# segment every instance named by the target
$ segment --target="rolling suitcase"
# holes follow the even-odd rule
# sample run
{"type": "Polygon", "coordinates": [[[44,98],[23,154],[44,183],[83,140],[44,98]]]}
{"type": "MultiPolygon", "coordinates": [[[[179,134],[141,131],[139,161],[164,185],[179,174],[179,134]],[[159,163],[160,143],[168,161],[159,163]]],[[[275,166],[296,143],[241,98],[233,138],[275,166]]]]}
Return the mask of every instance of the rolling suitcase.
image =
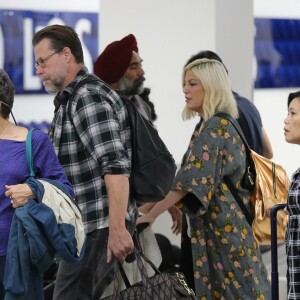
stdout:
{"type": "Polygon", "coordinates": [[[287,204],[278,204],[274,206],[273,206],[271,210],[271,292],[272,300],[279,300],[279,280],[278,275],[279,277],[278,270],[278,254],[277,249],[278,245],[277,244],[277,212],[285,208],[287,204]]]}

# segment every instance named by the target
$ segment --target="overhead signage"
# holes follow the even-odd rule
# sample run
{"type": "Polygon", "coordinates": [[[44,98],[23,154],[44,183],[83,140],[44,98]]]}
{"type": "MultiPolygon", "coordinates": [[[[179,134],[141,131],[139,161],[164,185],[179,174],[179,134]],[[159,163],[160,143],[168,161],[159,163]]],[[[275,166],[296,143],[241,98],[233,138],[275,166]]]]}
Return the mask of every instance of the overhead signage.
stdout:
{"type": "Polygon", "coordinates": [[[82,44],[85,63],[89,70],[92,71],[93,62],[98,57],[98,13],[59,12],[43,12],[23,10],[6,10],[0,10],[0,67],[6,71],[15,85],[17,94],[28,94],[45,93],[41,80],[35,75],[33,47],[32,46],[32,38],[35,32],[46,26],[54,24],[64,24],[73,27],[78,34],[82,44]]]}

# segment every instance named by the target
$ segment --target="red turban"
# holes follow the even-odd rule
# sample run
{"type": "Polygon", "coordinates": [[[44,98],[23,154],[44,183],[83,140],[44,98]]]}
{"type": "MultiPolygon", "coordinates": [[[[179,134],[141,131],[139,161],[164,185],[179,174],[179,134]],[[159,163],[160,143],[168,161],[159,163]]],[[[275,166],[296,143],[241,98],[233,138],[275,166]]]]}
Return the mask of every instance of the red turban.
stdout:
{"type": "Polygon", "coordinates": [[[109,84],[117,82],[121,79],[124,74],[130,63],[133,51],[138,52],[137,42],[135,37],[132,33],[128,35],[119,41],[115,41],[108,45],[100,55],[94,64],[94,74],[100,78],[104,81],[109,84]]]}

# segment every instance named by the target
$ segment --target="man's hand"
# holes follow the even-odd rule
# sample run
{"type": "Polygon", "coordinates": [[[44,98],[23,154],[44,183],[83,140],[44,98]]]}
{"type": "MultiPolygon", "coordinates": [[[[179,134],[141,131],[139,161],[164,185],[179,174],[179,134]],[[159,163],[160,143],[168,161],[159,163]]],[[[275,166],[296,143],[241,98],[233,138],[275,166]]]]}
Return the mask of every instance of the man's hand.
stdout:
{"type": "Polygon", "coordinates": [[[6,190],[5,195],[11,199],[12,206],[15,208],[25,205],[28,201],[29,198],[33,198],[35,197],[30,188],[27,184],[18,184],[16,185],[7,185],[5,186],[6,190]]]}
{"type": "Polygon", "coordinates": [[[129,254],[133,251],[134,245],[132,238],[130,234],[126,229],[127,228],[109,228],[108,246],[107,251],[107,263],[111,262],[113,255],[121,262],[124,262],[125,258],[129,254]]]}
{"type": "Polygon", "coordinates": [[[180,210],[175,206],[173,206],[169,208],[168,211],[170,214],[172,218],[173,224],[171,228],[172,232],[176,235],[180,234],[182,231],[182,214],[180,210]]]}
{"type": "Polygon", "coordinates": [[[113,255],[121,262],[123,262],[128,254],[132,252],[134,245],[132,238],[130,234],[126,229],[125,224],[125,217],[127,209],[128,204],[129,192],[129,181],[127,176],[121,175],[106,174],[104,177],[106,188],[108,193],[109,209],[109,233],[107,251],[107,261],[108,263],[112,261],[113,255]]]}

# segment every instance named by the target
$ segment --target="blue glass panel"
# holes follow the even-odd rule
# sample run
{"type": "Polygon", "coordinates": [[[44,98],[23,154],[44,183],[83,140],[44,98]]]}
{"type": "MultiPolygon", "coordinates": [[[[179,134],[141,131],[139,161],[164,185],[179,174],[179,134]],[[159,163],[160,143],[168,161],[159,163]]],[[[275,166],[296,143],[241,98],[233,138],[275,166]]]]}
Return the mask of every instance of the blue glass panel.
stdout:
{"type": "Polygon", "coordinates": [[[267,19],[257,18],[255,21],[256,30],[255,45],[255,53],[257,64],[257,71],[255,83],[255,88],[275,88],[296,87],[300,87],[300,20],[296,19],[267,19]]]}

